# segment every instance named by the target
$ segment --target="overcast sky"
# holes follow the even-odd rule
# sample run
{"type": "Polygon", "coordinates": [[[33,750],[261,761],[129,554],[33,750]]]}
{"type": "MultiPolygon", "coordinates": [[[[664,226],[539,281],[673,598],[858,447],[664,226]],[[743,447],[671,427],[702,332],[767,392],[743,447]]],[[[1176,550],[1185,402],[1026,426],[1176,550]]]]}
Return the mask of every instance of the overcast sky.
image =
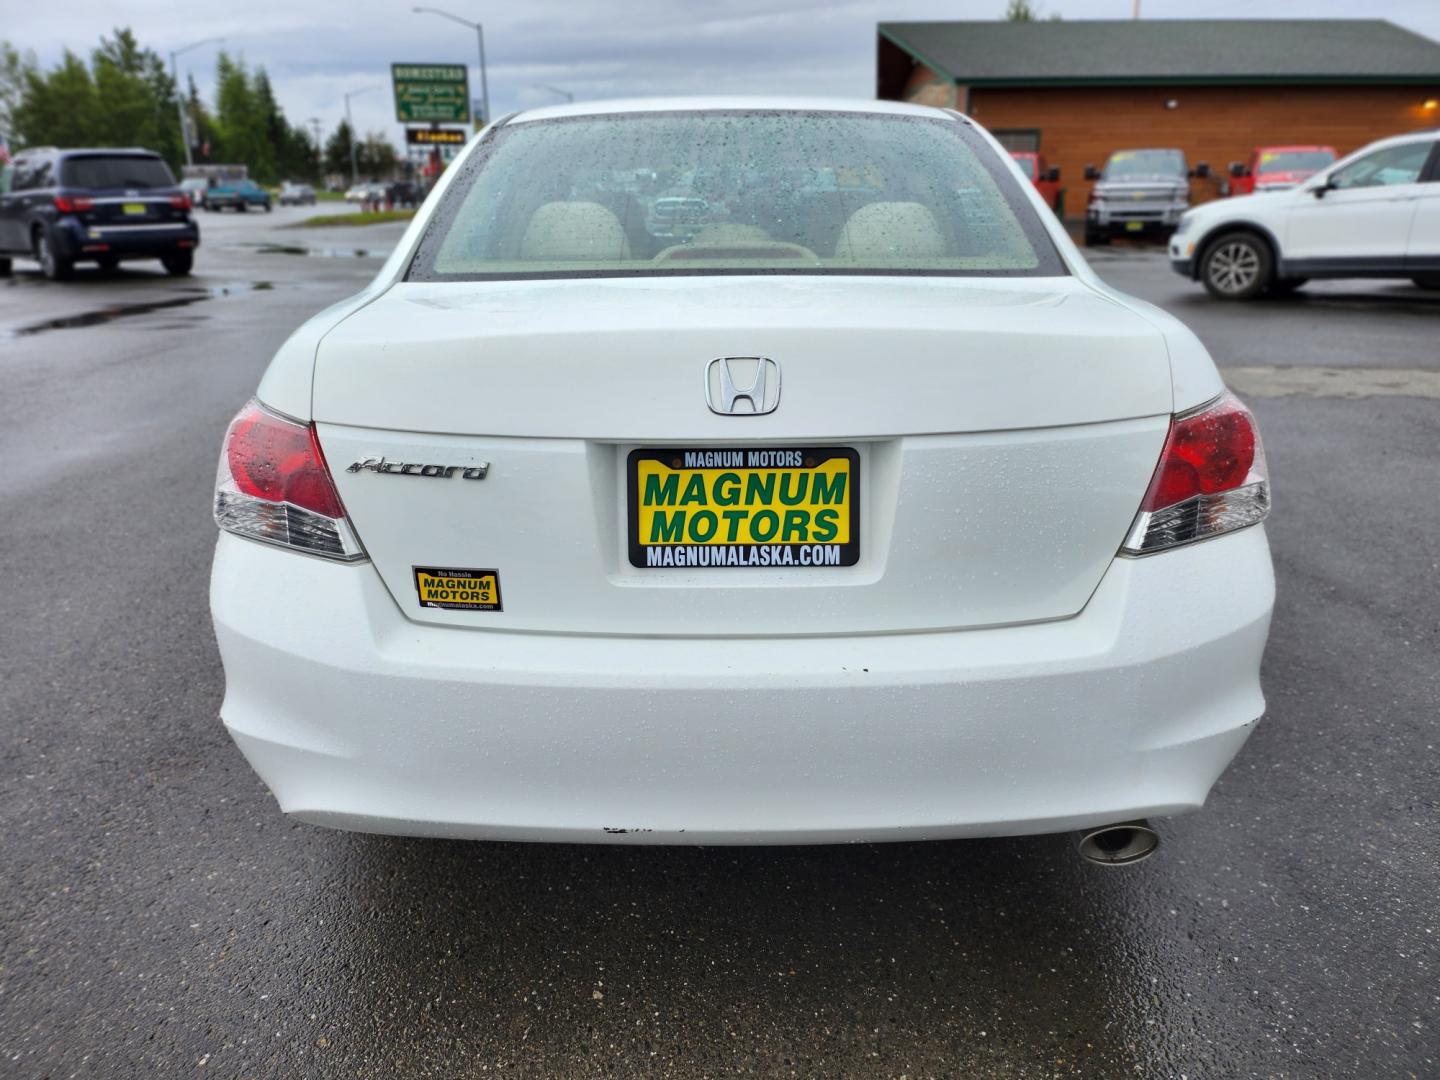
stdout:
{"type": "MultiPolygon", "coordinates": [[[[388,83],[390,62],[455,62],[470,65],[473,97],[478,98],[476,40],[471,30],[434,16],[412,13],[414,2],[428,2],[485,25],[489,83],[494,115],[564,99],[533,84],[548,83],[572,92],[578,100],[638,95],[775,92],[874,97],[875,23],[885,21],[997,18],[1006,0],[509,0],[245,0],[232,4],[162,0],[63,0],[57,5],[1,0],[0,36],[35,52],[45,66],[56,61],[66,46],[85,55],[112,26],[130,25],[143,43],[163,53],[209,36],[224,36],[226,48],[267,69],[287,115],[299,123],[318,116],[328,132],[344,116],[343,93],[375,86],[351,101],[357,128],[382,130],[400,142],[403,130],[394,120],[388,83]]],[[[1377,0],[1364,6],[1352,0],[1142,0],[1143,18],[1381,17],[1440,41],[1440,0],[1377,0]]],[[[1039,0],[1043,12],[1071,19],[1129,18],[1133,0],[1039,0]]],[[[207,100],[213,96],[215,46],[207,45],[180,57],[181,73],[192,72],[207,100]]]]}

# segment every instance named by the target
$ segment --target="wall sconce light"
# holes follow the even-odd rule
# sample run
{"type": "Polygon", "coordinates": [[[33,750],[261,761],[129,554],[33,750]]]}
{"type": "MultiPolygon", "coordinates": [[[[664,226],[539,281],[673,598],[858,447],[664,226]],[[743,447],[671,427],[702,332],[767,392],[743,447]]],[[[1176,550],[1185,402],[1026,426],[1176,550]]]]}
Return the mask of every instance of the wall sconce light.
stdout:
{"type": "Polygon", "coordinates": [[[1431,111],[1435,110],[1440,107],[1440,100],[1434,99],[1429,99],[1424,102],[1422,107],[1424,110],[1431,111]]]}

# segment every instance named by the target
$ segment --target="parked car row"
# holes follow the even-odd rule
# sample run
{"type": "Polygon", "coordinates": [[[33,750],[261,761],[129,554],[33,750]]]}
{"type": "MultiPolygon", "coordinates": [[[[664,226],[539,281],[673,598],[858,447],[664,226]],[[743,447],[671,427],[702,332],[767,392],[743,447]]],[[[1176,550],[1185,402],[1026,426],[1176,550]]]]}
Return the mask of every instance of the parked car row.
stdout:
{"type": "Polygon", "coordinates": [[[285,182],[281,187],[278,198],[280,206],[295,205],[293,206],[316,205],[317,199],[315,190],[311,185],[300,183],[285,182]]]}
{"type": "Polygon", "coordinates": [[[379,181],[367,181],[353,186],[344,193],[347,202],[358,203],[364,206],[382,206],[389,208],[399,207],[410,208],[418,206],[423,197],[419,185],[408,181],[385,182],[379,181]]]}

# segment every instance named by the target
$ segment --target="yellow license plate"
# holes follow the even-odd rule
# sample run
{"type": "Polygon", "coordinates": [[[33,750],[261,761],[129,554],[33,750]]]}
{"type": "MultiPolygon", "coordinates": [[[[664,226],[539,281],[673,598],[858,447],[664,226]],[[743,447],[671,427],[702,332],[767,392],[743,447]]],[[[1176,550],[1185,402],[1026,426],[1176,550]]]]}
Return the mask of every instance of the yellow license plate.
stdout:
{"type": "Polygon", "coordinates": [[[122,205],[122,213],[128,216],[143,215],[147,214],[147,206],[142,203],[126,203],[122,205]]]}
{"type": "Polygon", "coordinates": [[[1144,227],[1144,223],[1139,221],[1131,221],[1126,223],[1126,231],[1137,232],[1142,231],[1144,227]]]}
{"type": "Polygon", "coordinates": [[[859,556],[859,455],[850,447],[640,448],[629,453],[627,467],[629,558],[632,565],[641,568],[744,567],[812,568],[855,565],[859,556]]]}

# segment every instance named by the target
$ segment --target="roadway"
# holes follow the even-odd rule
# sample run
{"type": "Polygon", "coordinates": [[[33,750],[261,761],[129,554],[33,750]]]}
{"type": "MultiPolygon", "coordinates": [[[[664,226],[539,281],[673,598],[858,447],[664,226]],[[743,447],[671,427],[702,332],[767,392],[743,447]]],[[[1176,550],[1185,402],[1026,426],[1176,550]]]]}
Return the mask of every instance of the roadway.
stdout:
{"type": "Polygon", "coordinates": [[[1198,331],[1260,417],[1276,495],[1270,527],[1280,594],[1264,675],[1270,710],[1202,813],[1162,822],[1158,856],[1125,872],[1082,864],[1066,837],[898,845],[750,850],[505,845],[367,837],[285,821],[216,720],[223,680],[206,609],[213,527],[208,510],[220,434],[291,327],[362,285],[399,228],[283,230],[306,210],[269,215],[205,216],[196,277],[178,282],[144,267],[52,286],[23,261],[0,291],[0,709],[0,1073],[16,1076],[433,1077],[481,1076],[1114,1077],[1420,1077],[1440,1074],[1440,861],[1436,714],[1440,714],[1439,297],[1401,284],[1323,284],[1284,301],[1224,306],[1170,273],[1158,252],[1115,248],[1095,256],[1109,280],[1177,313],[1198,331]]]}

